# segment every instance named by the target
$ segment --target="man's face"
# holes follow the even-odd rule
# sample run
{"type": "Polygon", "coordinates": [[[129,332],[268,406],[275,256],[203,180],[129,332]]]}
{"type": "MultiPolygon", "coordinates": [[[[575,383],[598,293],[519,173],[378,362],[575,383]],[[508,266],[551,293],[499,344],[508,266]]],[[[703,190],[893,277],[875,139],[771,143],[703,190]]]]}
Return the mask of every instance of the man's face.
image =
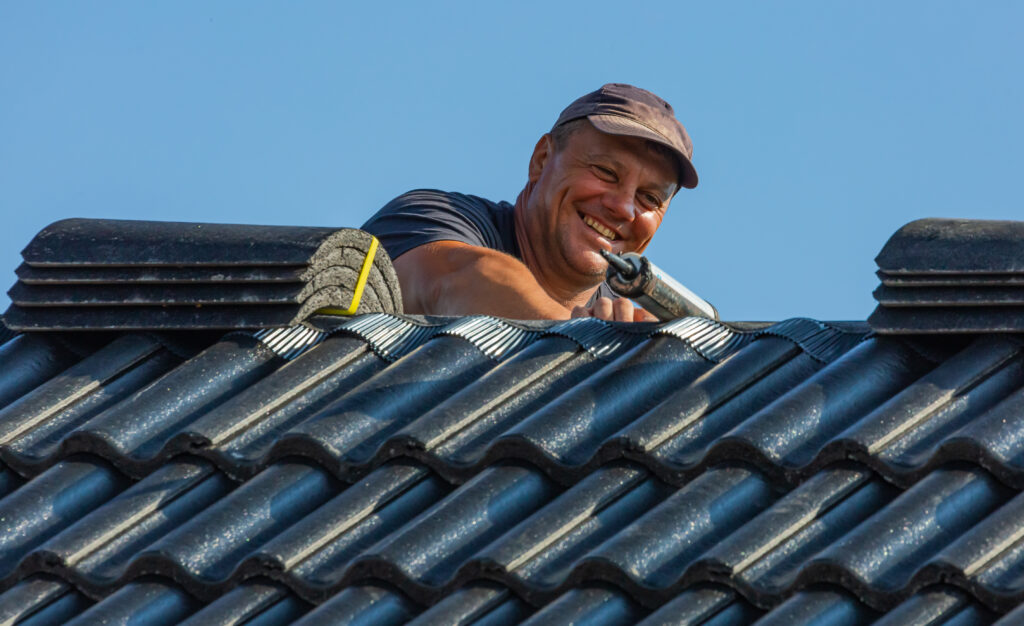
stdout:
{"type": "Polygon", "coordinates": [[[603,278],[608,264],[597,251],[603,249],[618,253],[643,251],[661,223],[670,200],[677,188],[677,176],[673,162],[643,139],[602,133],[588,123],[582,123],[557,152],[549,139],[545,155],[543,146],[539,143],[530,167],[530,180],[535,185],[527,203],[535,226],[530,245],[540,261],[568,269],[582,279],[603,278]]]}

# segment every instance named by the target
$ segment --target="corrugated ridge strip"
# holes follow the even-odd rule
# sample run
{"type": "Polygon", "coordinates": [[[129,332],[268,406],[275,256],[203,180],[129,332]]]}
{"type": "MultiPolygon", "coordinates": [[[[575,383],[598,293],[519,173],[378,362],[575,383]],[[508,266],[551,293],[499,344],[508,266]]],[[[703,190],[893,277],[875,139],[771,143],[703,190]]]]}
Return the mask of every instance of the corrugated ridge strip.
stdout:
{"type": "Polygon", "coordinates": [[[815,320],[804,318],[793,318],[756,331],[739,331],[707,318],[693,317],[675,320],[658,329],[652,334],[668,334],[688,343],[695,351],[713,362],[719,362],[759,338],[769,336],[784,338],[796,344],[811,357],[822,363],[829,363],[866,337],[867,333],[846,331],[815,320]]]}
{"type": "Polygon", "coordinates": [[[673,336],[689,345],[702,356],[713,362],[718,362],[749,343],[754,338],[754,334],[737,332],[721,323],[703,317],[689,317],[674,320],[658,329],[654,334],[663,334],[673,336]]]}
{"type": "Polygon", "coordinates": [[[868,333],[851,332],[836,328],[825,323],[806,318],[793,318],[755,332],[756,336],[770,335],[784,338],[794,342],[799,346],[811,357],[823,363],[829,363],[867,337],[868,333]]]}
{"type": "Polygon", "coordinates": [[[329,333],[347,333],[355,335],[370,344],[371,349],[382,358],[389,361],[394,361],[404,356],[427,341],[439,335],[460,337],[470,342],[490,358],[500,360],[524,347],[541,335],[539,331],[520,328],[503,319],[487,316],[472,316],[461,318],[449,324],[422,324],[409,319],[389,314],[366,314],[343,324],[329,333]]]}
{"type": "Polygon", "coordinates": [[[327,336],[325,332],[302,325],[297,325],[292,327],[260,330],[254,334],[255,338],[261,341],[277,354],[288,360],[294,359],[309,349],[320,343],[327,336]]]}
{"type": "Polygon", "coordinates": [[[628,330],[621,324],[616,325],[594,318],[576,318],[558,323],[546,330],[545,334],[566,337],[576,342],[584,349],[597,359],[608,360],[617,354],[636,345],[651,336],[647,330],[640,332],[628,330]]]}
{"type": "Polygon", "coordinates": [[[504,319],[487,316],[468,316],[447,324],[425,324],[392,314],[375,313],[364,315],[347,322],[328,333],[300,325],[287,328],[259,330],[254,336],[284,358],[292,360],[333,333],[350,333],[366,341],[381,358],[393,362],[437,335],[457,336],[471,342],[489,357],[499,361],[520,350],[541,336],[562,336],[575,341],[597,359],[607,360],[653,336],[670,335],[686,343],[702,356],[717,363],[763,336],[776,336],[792,341],[819,362],[828,363],[865,338],[867,333],[846,331],[809,318],[793,318],[756,331],[738,331],[720,322],[700,317],[681,318],[654,328],[646,324],[637,327],[590,318],[577,318],[557,323],[544,330],[521,328],[504,319]]]}
{"type": "Polygon", "coordinates": [[[420,324],[404,318],[387,314],[367,314],[344,323],[329,334],[346,333],[354,335],[367,342],[375,353],[381,358],[390,362],[397,360],[429,339],[436,333],[438,326],[420,324]]]}
{"type": "Polygon", "coordinates": [[[539,332],[519,328],[501,319],[485,316],[474,316],[464,318],[452,324],[443,327],[438,330],[437,335],[447,335],[460,337],[476,345],[484,354],[493,359],[500,360],[510,354],[520,350],[540,336],[539,332]]]}

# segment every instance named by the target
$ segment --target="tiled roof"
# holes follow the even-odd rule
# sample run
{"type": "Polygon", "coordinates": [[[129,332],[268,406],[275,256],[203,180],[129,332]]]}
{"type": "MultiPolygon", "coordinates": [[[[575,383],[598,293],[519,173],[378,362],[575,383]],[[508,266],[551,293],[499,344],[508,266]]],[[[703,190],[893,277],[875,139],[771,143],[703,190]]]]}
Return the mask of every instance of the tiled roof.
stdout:
{"type": "Polygon", "coordinates": [[[489,318],[425,319],[371,313],[323,333],[304,328],[227,334],[195,354],[167,335],[123,334],[84,344],[76,334],[22,334],[0,346],[0,493],[0,621],[34,623],[288,623],[506,623],[524,620],[590,623],[861,623],[881,617],[893,624],[1015,621],[1024,595],[1024,342],[1014,336],[911,338],[871,335],[865,325],[792,320],[774,325],[729,325],[693,318],[662,324],[617,325],[587,318],[557,323],[519,323],[489,318]]]}

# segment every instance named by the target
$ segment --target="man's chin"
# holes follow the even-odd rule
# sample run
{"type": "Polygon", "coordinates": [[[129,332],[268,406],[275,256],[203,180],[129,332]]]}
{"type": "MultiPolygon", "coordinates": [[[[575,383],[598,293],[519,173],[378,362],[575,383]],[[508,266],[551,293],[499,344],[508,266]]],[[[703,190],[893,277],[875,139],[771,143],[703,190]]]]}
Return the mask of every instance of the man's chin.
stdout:
{"type": "Polygon", "coordinates": [[[572,269],[582,276],[597,279],[596,283],[604,280],[608,266],[606,261],[596,252],[589,252],[577,258],[575,263],[571,264],[572,269]]]}

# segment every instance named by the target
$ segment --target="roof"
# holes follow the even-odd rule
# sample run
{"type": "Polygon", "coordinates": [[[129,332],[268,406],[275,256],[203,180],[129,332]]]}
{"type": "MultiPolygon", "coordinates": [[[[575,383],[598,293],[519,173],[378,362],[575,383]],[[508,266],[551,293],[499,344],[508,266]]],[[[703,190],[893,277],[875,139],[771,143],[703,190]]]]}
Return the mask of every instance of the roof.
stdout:
{"type": "Polygon", "coordinates": [[[1024,612],[1010,613],[1024,597],[1024,427],[1024,345],[1016,335],[924,338],[874,335],[867,326],[798,319],[771,325],[726,325],[695,317],[662,324],[614,324],[591,319],[529,324],[484,317],[439,319],[369,313],[319,332],[306,327],[227,334],[198,350],[167,334],[26,333],[0,346],[0,459],[5,467],[0,478],[0,613],[7,622],[160,623],[190,619],[192,623],[501,623],[524,620],[599,623],[859,623],[882,617],[892,624],[989,622],[1006,613],[1010,624],[1024,612]]]}
{"type": "Polygon", "coordinates": [[[794,319],[777,323],[721,323],[698,317],[635,325],[580,319],[563,322],[519,322],[488,317],[430,318],[399,316],[400,294],[392,263],[366,232],[340,229],[67,220],[47,227],[26,248],[0,336],[0,617],[3,623],[480,623],[831,623],[950,624],[1024,621],[1024,331],[1021,223],[921,219],[899,230],[879,254],[878,308],[867,323],[794,319]]]}

